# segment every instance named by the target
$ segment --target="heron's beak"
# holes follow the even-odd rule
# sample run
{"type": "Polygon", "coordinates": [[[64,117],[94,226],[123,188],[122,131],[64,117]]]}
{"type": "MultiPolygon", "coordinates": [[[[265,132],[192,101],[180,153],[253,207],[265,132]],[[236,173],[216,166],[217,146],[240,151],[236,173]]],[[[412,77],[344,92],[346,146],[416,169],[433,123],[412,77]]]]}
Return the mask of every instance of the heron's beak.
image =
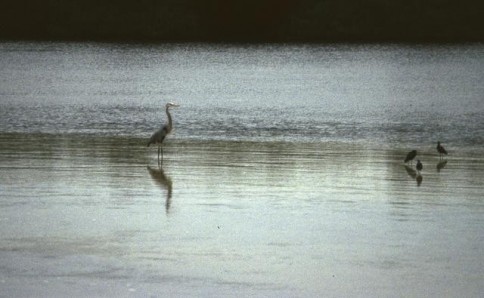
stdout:
{"type": "Polygon", "coordinates": [[[179,107],[179,105],[172,102],[169,102],[166,106],[171,108],[172,107],[179,107]]]}

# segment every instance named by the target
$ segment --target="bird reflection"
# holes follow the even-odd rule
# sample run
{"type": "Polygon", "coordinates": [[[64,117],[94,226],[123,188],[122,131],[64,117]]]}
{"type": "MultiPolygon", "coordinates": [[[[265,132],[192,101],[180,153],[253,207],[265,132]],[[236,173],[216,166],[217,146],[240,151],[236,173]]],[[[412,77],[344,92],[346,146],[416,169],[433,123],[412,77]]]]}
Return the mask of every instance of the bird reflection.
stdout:
{"type": "Polygon", "coordinates": [[[418,178],[417,177],[417,171],[412,168],[406,165],[405,166],[404,165],[405,169],[406,170],[408,175],[414,179],[418,178]]]}
{"type": "Polygon", "coordinates": [[[172,181],[170,177],[166,175],[161,167],[157,168],[153,168],[149,166],[147,166],[148,171],[153,180],[163,189],[167,189],[167,196],[165,204],[165,208],[167,213],[168,213],[171,205],[172,191],[172,185],[173,185],[172,181]]]}
{"type": "Polygon", "coordinates": [[[421,174],[418,174],[416,178],[417,184],[417,186],[420,186],[422,182],[423,178],[421,174]]]}
{"type": "Polygon", "coordinates": [[[404,166],[407,173],[411,178],[416,180],[418,186],[420,186],[423,180],[423,178],[421,174],[411,167],[406,165],[404,166]]]}
{"type": "Polygon", "coordinates": [[[446,166],[447,162],[447,160],[441,160],[436,166],[437,172],[441,172],[439,171],[444,168],[446,166]]]}

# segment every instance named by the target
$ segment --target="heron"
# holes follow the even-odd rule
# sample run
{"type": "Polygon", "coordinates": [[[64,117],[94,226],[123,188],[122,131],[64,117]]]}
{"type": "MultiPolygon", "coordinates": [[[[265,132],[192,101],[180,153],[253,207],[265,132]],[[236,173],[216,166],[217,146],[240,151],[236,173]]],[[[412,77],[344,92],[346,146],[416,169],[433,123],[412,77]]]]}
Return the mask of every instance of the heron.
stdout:
{"type": "Polygon", "coordinates": [[[417,160],[416,168],[419,173],[420,173],[420,172],[423,168],[423,166],[420,160],[417,160]]]}
{"type": "Polygon", "coordinates": [[[447,155],[448,154],[444,147],[441,145],[440,141],[437,142],[437,146],[436,148],[440,156],[440,159],[442,159],[442,156],[443,154],[447,155]]]}
{"type": "Polygon", "coordinates": [[[416,156],[417,155],[417,151],[415,150],[413,150],[409,152],[406,157],[404,161],[405,163],[409,163],[408,162],[413,160],[416,156]]]}
{"type": "Polygon", "coordinates": [[[169,109],[173,107],[177,107],[180,105],[170,102],[169,101],[166,105],[166,112],[168,120],[168,122],[164,125],[152,135],[148,143],[147,142],[147,147],[148,147],[152,144],[157,144],[158,146],[158,164],[160,164],[160,151],[162,157],[161,162],[162,164],[163,158],[163,153],[162,144],[166,136],[172,131],[173,127],[172,122],[172,118],[169,109]]]}

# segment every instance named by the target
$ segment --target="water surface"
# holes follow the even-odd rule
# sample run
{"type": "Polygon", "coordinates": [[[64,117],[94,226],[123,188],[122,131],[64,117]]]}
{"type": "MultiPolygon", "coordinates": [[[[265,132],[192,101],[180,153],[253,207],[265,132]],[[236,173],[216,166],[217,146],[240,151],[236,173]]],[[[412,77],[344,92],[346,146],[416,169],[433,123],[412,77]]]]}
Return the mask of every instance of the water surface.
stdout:
{"type": "Polygon", "coordinates": [[[4,296],[135,296],[281,296],[302,297],[325,296],[455,296],[478,297],[483,291],[484,157],[483,47],[479,45],[458,46],[232,45],[163,45],[159,46],[45,43],[4,43],[0,45],[0,175],[0,285],[4,296]],[[173,110],[175,132],[166,140],[163,167],[157,167],[156,148],[146,148],[147,139],[165,120],[163,105],[167,100],[179,102],[182,107],[173,110]],[[403,159],[410,149],[417,149],[425,168],[418,174],[412,165],[404,166],[403,159]],[[441,161],[435,149],[437,139],[443,142],[450,154],[441,161]]]}

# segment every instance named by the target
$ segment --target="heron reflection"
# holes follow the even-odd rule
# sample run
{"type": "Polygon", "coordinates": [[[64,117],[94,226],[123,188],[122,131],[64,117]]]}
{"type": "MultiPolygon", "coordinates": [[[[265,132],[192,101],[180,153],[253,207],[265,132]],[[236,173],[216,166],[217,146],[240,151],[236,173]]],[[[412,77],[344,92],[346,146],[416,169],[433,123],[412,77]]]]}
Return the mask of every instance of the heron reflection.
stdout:
{"type": "Polygon", "coordinates": [[[157,184],[163,189],[167,190],[167,195],[165,203],[165,208],[167,213],[168,213],[171,205],[172,191],[173,185],[172,181],[170,177],[166,175],[161,167],[157,168],[153,168],[149,166],[147,166],[148,171],[150,175],[155,182],[157,184]]]}

